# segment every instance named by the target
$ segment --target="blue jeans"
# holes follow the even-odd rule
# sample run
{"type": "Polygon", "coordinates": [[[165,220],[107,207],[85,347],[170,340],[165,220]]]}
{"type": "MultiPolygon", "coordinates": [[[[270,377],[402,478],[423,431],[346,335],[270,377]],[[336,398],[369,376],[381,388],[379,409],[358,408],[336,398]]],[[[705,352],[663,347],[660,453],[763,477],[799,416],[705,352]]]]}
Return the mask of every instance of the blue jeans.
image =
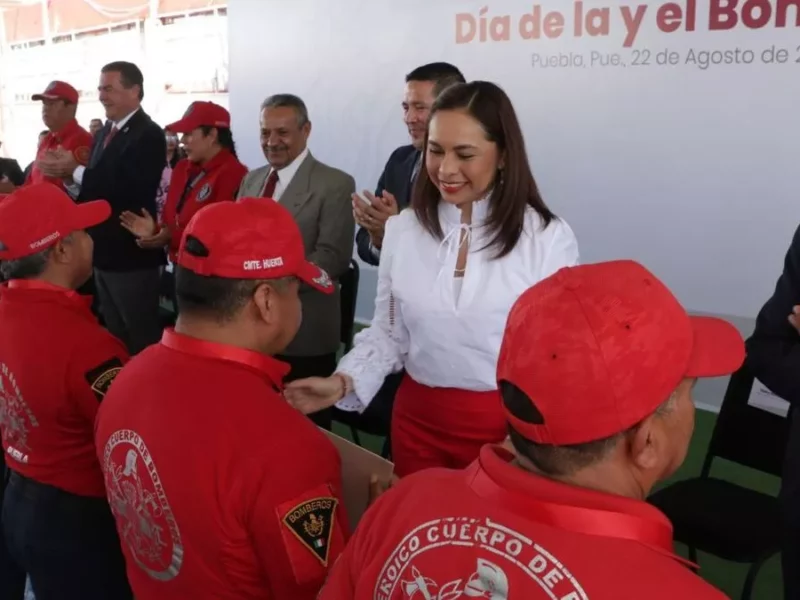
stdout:
{"type": "Polygon", "coordinates": [[[2,512],[2,522],[9,552],[18,565],[28,573],[36,600],[132,600],[133,596],[127,580],[124,560],[114,520],[105,498],[92,498],[77,496],[37,482],[12,472],[5,493],[2,512]]]}
{"type": "MultiPolygon", "coordinates": [[[[23,600],[24,596],[26,580],[26,576],[24,572],[11,557],[6,544],[1,521],[0,524],[0,598],[11,600],[23,600]]],[[[0,473],[0,505],[2,502],[6,484],[6,468],[3,460],[0,473]]]]}

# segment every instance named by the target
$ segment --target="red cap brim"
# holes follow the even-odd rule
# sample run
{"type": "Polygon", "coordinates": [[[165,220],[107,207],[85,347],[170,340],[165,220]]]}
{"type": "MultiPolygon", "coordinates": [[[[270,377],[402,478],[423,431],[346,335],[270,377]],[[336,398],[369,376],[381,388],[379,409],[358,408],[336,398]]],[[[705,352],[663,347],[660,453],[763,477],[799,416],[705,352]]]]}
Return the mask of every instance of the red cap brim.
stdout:
{"type": "Polygon", "coordinates": [[[178,121],[168,125],[164,127],[165,130],[170,131],[176,133],[186,134],[191,132],[199,126],[196,121],[190,118],[185,118],[178,121]]]}
{"type": "Polygon", "coordinates": [[[111,215],[111,208],[109,203],[104,200],[96,200],[76,205],[75,220],[73,227],[75,231],[82,230],[98,225],[106,221],[111,215]]]}
{"type": "Polygon", "coordinates": [[[690,317],[693,329],[693,348],[686,377],[696,378],[725,376],[733,373],[741,367],[745,358],[745,347],[743,338],[737,329],[729,323],[720,319],[709,317],[690,317]]]}
{"type": "Polygon", "coordinates": [[[300,280],[321,292],[329,294],[333,292],[334,288],[334,284],[330,277],[325,271],[309,262],[304,262],[296,275],[300,280]]]}

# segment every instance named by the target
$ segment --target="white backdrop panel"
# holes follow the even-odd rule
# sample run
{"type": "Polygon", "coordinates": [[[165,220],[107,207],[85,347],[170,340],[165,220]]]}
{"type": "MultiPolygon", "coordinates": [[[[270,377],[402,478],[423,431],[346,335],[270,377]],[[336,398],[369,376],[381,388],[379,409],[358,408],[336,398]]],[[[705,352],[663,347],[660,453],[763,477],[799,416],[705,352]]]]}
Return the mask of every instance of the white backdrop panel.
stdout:
{"type": "MultiPolygon", "coordinates": [[[[632,45],[625,47],[627,32],[621,7],[637,11],[637,3],[551,0],[537,4],[515,0],[231,0],[229,5],[230,43],[230,100],[235,136],[245,160],[251,168],[264,162],[258,144],[258,108],[265,95],[281,92],[297,93],[308,103],[313,129],[310,146],[317,157],[354,175],[359,187],[372,189],[391,150],[407,141],[400,110],[404,73],[425,62],[445,60],[460,66],[468,79],[487,79],[502,85],[513,100],[525,131],[530,160],[546,200],[576,230],[584,262],[623,257],[637,258],[664,279],[691,310],[752,318],[771,291],[800,213],[797,181],[800,81],[800,0],[697,0],[695,31],[686,31],[686,18],[678,30],[667,34],[657,26],[662,3],[644,3],[644,15],[632,45]],[[457,43],[457,13],[477,16],[484,7],[488,18],[508,15],[509,40],[457,43]],[[518,27],[521,17],[538,6],[545,12],[561,10],[564,33],[555,39],[524,40],[518,27]],[[608,8],[608,34],[596,18],[599,35],[574,35],[576,4],[584,10],[608,8]],[[713,8],[734,5],[744,9],[745,21],[723,30],[709,27],[713,8]],[[534,54],[543,62],[563,55],[583,57],[584,66],[534,66],[534,54]],[[734,63],[700,67],[703,51],[729,52],[734,63]],[[671,51],[674,65],[657,64],[663,50],[671,51]]],[[[365,273],[358,315],[369,316],[375,280],[365,273]]],[[[685,11],[695,3],[687,0],[675,4],[685,11]]]]}

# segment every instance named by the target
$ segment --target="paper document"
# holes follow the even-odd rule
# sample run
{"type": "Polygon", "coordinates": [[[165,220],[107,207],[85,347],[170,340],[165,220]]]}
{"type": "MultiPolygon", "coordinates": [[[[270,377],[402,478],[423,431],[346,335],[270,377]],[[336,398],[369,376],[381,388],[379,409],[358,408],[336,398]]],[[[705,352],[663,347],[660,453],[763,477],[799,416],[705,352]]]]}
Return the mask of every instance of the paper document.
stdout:
{"type": "Polygon", "coordinates": [[[351,442],[328,431],[322,430],[336,447],[340,455],[342,467],[343,498],[351,530],[354,530],[368,506],[371,476],[376,475],[380,481],[390,482],[394,471],[394,464],[379,456],[351,442]]]}
{"type": "Polygon", "coordinates": [[[777,415],[783,417],[787,417],[789,409],[789,403],[776,395],[757,379],[755,379],[749,399],[748,404],[755,407],[777,415]]]}

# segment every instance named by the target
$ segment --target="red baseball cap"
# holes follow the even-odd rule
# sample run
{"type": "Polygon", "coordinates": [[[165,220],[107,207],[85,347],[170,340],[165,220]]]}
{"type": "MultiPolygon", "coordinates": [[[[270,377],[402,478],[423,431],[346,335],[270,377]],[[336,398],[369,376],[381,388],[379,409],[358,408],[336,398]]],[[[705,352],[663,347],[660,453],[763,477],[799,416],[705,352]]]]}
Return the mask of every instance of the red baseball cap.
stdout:
{"type": "Polygon", "coordinates": [[[629,429],[651,414],[668,399],[684,378],[721,376],[730,374],[742,365],[745,355],[743,338],[732,325],[722,320],[708,317],[690,317],[667,287],[645,268],[634,261],[615,261],[562,269],[523,293],[510,312],[499,357],[497,375],[498,383],[507,382],[522,390],[542,416],[541,423],[529,423],[505,409],[509,423],[522,436],[537,443],[555,445],[574,445],[604,439],[629,429]]]}
{"type": "Polygon", "coordinates": [[[178,121],[166,126],[165,129],[176,133],[189,133],[202,126],[215,127],[230,128],[230,112],[221,106],[212,102],[202,101],[197,101],[192,103],[184,114],[183,118],[178,121]]]}
{"type": "Polygon", "coordinates": [[[100,200],[77,204],[60,188],[48,181],[24,186],[10,194],[0,202],[0,260],[14,260],[40,252],[52,246],[73,232],[86,229],[106,221],[111,213],[110,205],[105,200],[100,200]]]}
{"type": "Polygon", "coordinates": [[[32,95],[32,100],[37,101],[46,99],[51,100],[61,99],[70,103],[77,104],[79,99],[78,91],[68,83],[61,81],[51,81],[43,93],[32,95]]]}
{"type": "Polygon", "coordinates": [[[290,212],[284,207],[271,199],[257,198],[244,198],[236,202],[225,202],[215,203],[203,208],[192,218],[184,232],[176,262],[181,266],[199,275],[236,279],[276,279],[293,276],[325,293],[332,293],[334,284],[326,272],[306,260],[301,233],[290,212]],[[187,240],[191,237],[197,239],[207,249],[203,257],[186,250],[187,240]]]}

